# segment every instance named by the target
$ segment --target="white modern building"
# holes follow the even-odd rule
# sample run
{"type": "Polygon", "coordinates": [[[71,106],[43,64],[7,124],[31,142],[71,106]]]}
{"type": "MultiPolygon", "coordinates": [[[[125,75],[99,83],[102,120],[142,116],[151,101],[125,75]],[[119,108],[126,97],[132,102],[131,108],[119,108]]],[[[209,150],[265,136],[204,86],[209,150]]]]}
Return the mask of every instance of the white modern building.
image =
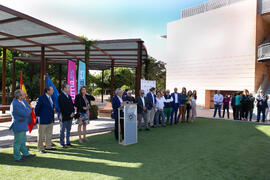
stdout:
{"type": "Polygon", "coordinates": [[[270,60],[270,0],[211,0],[205,3],[186,9],[181,12],[181,19],[168,23],[167,28],[167,88],[172,89],[177,86],[180,92],[182,87],[186,87],[189,90],[197,90],[198,94],[198,104],[202,105],[208,108],[213,107],[213,97],[215,90],[221,90],[224,94],[247,89],[255,93],[260,88],[266,90],[270,89],[270,68],[268,68],[270,60]]]}

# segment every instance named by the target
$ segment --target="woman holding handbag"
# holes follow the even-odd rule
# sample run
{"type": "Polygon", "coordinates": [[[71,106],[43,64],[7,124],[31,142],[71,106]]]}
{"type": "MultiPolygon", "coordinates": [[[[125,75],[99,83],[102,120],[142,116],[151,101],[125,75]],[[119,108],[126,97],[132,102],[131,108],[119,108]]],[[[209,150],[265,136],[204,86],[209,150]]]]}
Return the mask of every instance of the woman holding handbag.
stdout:
{"type": "Polygon", "coordinates": [[[86,128],[87,124],[89,124],[90,111],[91,105],[91,101],[94,101],[95,99],[92,95],[88,94],[87,91],[86,86],[82,86],[78,95],[76,95],[75,100],[75,104],[74,104],[77,109],[77,113],[76,117],[78,118],[78,127],[79,143],[82,143],[81,132],[81,128],[83,125],[83,141],[85,142],[87,141],[86,134],[86,128]]]}

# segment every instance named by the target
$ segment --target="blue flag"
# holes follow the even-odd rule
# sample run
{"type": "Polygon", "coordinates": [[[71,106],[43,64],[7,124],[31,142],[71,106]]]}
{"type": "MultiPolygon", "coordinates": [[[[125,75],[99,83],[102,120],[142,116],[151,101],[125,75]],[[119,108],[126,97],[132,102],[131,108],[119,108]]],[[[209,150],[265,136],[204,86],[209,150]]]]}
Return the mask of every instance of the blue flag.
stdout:
{"type": "Polygon", "coordinates": [[[46,75],[46,86],[52,86],[54,91],[54,92],[51,98],[52,98],[53,102],[55,106],[55,109],[58,114],[60,113],[58,102],[59,91],[58,93],[58,91],[51,80],[50,79],[48,75],[46,75]]]}
{"type": "Polygon", "coordinates": [[[86,85],[86,75],[85,71],[86,73],[85,67],[85,63],[81,61],[79,61],[79,65],[78,78],[78,91],[76,92],[79,92],[81,87],[86,85]]]}

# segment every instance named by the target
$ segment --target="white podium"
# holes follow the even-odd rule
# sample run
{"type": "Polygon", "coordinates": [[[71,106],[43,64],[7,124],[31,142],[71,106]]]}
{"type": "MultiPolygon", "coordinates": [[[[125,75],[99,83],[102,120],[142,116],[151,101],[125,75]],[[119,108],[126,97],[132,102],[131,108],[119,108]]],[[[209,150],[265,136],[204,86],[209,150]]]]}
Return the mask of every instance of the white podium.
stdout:
{"type": "Polygon", "coordinates": [[[134,144],[137,143],[137,104],[125,104],[123,107],[118,109],[118,130],[119,144],[126,145],[134,144]],[[123,126],[124,132],[121,132],[121,119],[123,122],[123,126]],[[122,139],[122,133],[124,133],[124,139],[122,139]],[[121,112],[122,110],[122,114],[121,112]]]}

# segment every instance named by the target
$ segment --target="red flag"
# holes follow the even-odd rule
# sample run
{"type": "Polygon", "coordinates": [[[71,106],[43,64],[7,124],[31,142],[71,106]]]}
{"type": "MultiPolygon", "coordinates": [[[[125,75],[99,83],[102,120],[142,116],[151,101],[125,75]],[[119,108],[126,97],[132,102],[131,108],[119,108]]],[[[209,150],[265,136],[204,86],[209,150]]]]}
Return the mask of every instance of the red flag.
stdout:
{"type": "Polygon", "coordinates": [[[26,100],[31,108],[32,109],[31,116],[31,121],[28,125],[29,132],[30,134],[36,122],[36,117],[34,113],[33,109],[29,101],[28,95],[27,94],[26,89],[23,83],[22,76],[22,71],[20,74],[20,89],[24,91],[26,95],[26,100]]]}

